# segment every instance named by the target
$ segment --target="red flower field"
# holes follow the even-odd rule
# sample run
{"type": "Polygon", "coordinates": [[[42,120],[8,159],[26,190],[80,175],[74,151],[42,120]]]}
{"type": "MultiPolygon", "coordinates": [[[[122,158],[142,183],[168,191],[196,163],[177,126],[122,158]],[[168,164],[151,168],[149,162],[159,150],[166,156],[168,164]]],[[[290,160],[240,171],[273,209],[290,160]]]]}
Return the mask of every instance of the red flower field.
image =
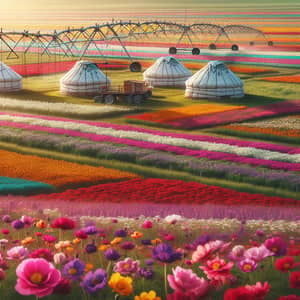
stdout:
{"type": "Polygon", "coordinates": [[[300,201],[293,199],[266,196],[261,194],[254,194],[236,191],[225,188],[215,186],[211,186],[195,182],[187,182],[179,180],[157,179],[134,179],[116,183],[111,183],[98,185],[85,188],[71,189],[65,191],[61,193],[55,193],[46,195],[42,194],[36,196],[28,197],[28,199],[45,200],[56,200],[97,202],[124,203],[128,202],[135,203],[142,203],[146,202],[153,203],[197,204],[212,203],[217,204],[240,205],[248,204],[270,206],[286,206],[291,205],[296,206],[300,206],[300,201]]]}

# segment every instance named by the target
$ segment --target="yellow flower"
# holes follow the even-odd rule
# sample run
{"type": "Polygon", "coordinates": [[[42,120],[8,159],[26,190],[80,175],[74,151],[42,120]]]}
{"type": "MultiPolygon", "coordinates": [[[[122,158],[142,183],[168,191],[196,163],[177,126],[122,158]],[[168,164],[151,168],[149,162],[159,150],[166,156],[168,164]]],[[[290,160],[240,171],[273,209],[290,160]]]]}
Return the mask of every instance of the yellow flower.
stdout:
{"type": "Polygon", "coordinates": [[[26,245],[34,242],[36,240],[31,237],[27,237],[21,241],[22,246],[23,245],[26,245]]]}
{"type": "Polygon", "coordinates": [[[91,271],[94,267],[94,265],[90,263],[86,263],[85,266],[85,272],[87,272],[91,271]]]}
{"type": "Polygon", "coordinates": [[[113,273],[108,283],[109,285],[113,290],[115,292],[121,295],[127,296],[131,294],[133,292],[132,279],[131,277],[125,277],[120,275],[120,273],[113,273]]]}
{"type": "Polygon", "coordinates": [[[74,248],[70,246],[66,247],[65,249],[68,254],[72,254],[74,252],[74,248]]]}
{"type": "Polygon", "coordinates": [[[40,220],[36,222],[36,227],[42,229],[42,228],[46,228],[47,224],[47,222],[43,220],[40,220]]]}
{"type": "Polygon", "coordinates": [[[78,244],[82,241],[81,240],[80,238],[77,238],[73,239],[72,243],[74,244],[78,244]]]}
{"type": "Polygon", "coordinates": [[[132,238],[137,239],[142,237],[143,235],[143,233],[136,231],[132,233],[131,236],[132,238]]]}
{"type": "Polygon", "coordinates": [[[151,240],[152,245],[156,245],[162,242],[162,240],[158,238],[151,240]]]}
{"type": "Polygon", "coordinates": [[[119,244],[122,240],[122,238],[121,237],[117,237],[113,239],[110,243],[112,245],[114,245],[119,244]]]}
{"type": "Polygon", "coordinates": [[[161,300],[161,298],[156,296],[156,292],[152,290],[147,293],[148,292],[142,292],[139,296],[135,296],[134,300],[161,300]]]}
{"type": "Polygon", "coordinates": [[[110,245],[100,245],[98,248],[99,251],[106,251],[109,247],[110,249],[110,245]]]}

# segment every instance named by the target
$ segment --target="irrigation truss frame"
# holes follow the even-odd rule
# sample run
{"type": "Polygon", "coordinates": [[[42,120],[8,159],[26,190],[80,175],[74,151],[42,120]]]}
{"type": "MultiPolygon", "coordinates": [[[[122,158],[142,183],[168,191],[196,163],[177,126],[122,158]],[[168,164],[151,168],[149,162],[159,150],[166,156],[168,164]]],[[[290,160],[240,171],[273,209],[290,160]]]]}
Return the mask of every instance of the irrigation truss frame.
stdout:
{"type": "Polygon", "coordinates": [[[7,58],[18,58],[21,52],[24,56],[29,52],[37,52],[41,55],[48,55],[60,53],[61,55],[80,58],[88,56],[88,50],[92,46],[99,56],[104,56],[101,49],[101,44],[107,44],[111,43],[118,44],[123,50],[125,55],[131,60],[131,56],[124,41],[131,39],[137,40],[154,38],[159,36],[169,38],[177,39],[176,47],[180,44],[185,37],[193,47],[197,43],[202,40],[202,35],[211,36],[212,46],[223,37],[229,42],[233,42],[233,36],[239,35],[244,37],[247,36],[254,38],[248,42],[253,44],[255,38],[259,38],[270,46],[273,42],[268,42],[264,33],[257,29],[242,25],[230,25],[222,26],[214,24],[202,23],[198,23],[187,25],[172,22],[158,21],[136,22],[126,21],[128,22],[119,21],[78,28],[68,28],[64,30],[51,33],[42,33],[39,31],[35,33],[27,31],[7,31],[0,30],[0,53],[7,53],[7,58]]]}

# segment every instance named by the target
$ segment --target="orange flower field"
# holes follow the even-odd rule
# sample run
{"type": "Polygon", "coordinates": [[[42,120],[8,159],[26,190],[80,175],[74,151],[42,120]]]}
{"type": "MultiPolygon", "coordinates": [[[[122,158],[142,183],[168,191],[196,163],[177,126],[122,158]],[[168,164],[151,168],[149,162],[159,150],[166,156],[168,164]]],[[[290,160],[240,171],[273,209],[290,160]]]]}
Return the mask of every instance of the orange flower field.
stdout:
{"type": "Polygon", "coordinates": [[[197,105],[192,105],[184,107],[180,107],[172,108],[151,113],[145,113],[140,115],[134,116],[129,116],[129,118],[143,120],[153,122],[164,123],[169,121],[181,119],[189,117],[197,116],[202,115],[207,115],[215,113],[242,109],[246,106],[237,106],[217,104],[195,104],[197,105]]]}
{"type": "Polygon", "coordinates": [[[266,128],[252,127],[240,125],[228,125],[222,127],[227,129],[243,131],[248,132],[257,133],[270,134],[278,136],[296,137],[300,137],[300,130],[290,129],[288,130],[282,129],[266,128]]]}
{"type": "Polygon", "coordinates": [[[284,76],[268,77],[262,79],[266,81],[276,82],[280,82],[295,83],[300,83],[300,75],[293,75],[291,76],[284,76]]]}
{"type": "Polygon", "coordinates": [[[70,187],[81,186],[87,184],[94,184],[100,182],[104,182],[122,180],[139,177],[132,173],[124,172],[117,170],[101,167],[96,167],[68,162],[66,161],[40,157],[32,155],[25,155],[13,152],[2,150],[0,150],[1,161],[0,162],[0,167],[1,175],[14,178],[20,178],[42,182],[50,184],[60,188],[63,187],[70,187]]]}

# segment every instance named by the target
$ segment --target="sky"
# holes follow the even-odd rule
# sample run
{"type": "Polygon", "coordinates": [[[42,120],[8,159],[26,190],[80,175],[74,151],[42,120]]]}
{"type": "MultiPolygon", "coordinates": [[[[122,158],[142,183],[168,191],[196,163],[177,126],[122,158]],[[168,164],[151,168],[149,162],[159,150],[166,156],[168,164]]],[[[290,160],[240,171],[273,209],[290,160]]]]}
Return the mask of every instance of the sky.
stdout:
{"type": "Polygon", "coordinates": [[[178,14],[181,13],[181,19],[184,11],[188,16],[194,12],[207,12],[212,13],[219,12],[235,12],[272,11],[276,12],[291,11],[300,11],[300,1],[298,0],[235,0],[140,0],[0,0],[1,7],[0,12],[0,27],[9,30],[40,30],[61,29],[70,26],[86,26],[99,22],[99,23],[111,20],[112,18],[117,19],[121,18],[125,20],[131,19],[136,20],[141,20],[157,18],[171,18],[168,14],[173,13],[174,19],[178,18],[178,14]]]}

